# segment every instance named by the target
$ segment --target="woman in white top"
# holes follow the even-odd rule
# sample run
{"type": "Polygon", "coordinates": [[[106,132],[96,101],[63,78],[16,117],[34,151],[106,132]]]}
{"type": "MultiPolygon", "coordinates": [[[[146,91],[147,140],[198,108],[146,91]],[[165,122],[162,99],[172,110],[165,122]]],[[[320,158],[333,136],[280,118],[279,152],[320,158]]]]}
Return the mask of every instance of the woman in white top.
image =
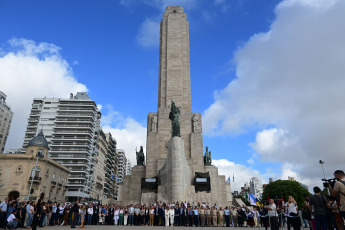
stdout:
{"type": "Polygon", "coordinates": [[[168,206],[166,206],[165,211],[165,226],[168,227],[169,225],[169,211],[168,206]]]}
{"type": "Polygon", "coordinates": [[[289,196],[289,199],[286,206],[287,206],[287,211],[288,215],[289,215],[287,219],[288,228],[288,230],[290,226],[288,225],[292,224],[291,225],[294,229],[295,230],[300,230],[301,222],[300,224],[300,219],[298,215],[298,207],[297,203],[293,197],[291,196],[289,196]]]}
{"type": "Polygon", "coordinates": [[[169,211],[170,223],[171,228],[174,224],[174,221],[175,211],[173,206],[172,205],[169,211]]]}
{"type": "Polygon", "coordinates": [[[116,206],[114,214],[114,219],[115,225],[118,225],[119,215],[119,210],[116,206]]]}

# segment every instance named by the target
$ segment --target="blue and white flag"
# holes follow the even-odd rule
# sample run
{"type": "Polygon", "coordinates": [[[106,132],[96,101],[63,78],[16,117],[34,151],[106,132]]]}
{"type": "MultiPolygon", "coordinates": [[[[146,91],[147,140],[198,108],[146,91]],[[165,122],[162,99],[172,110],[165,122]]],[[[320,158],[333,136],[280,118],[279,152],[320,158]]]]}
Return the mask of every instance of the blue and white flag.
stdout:
{"type": "Polygon", "coordinates": [[[256,197],[252,194],[249,193],[249,199],[250,205],[256,206],[256,197]]]}
{"type": "Polygon", "coordinates": [[[227,182],[231,183],[229,182],[231,182],[230,177],[230,175],[227,180],[227,182]]]}
{"type": "Polygon", "coordinates": [[[233,183],[234,181],[234,173],[233,175],[233,183]]]}

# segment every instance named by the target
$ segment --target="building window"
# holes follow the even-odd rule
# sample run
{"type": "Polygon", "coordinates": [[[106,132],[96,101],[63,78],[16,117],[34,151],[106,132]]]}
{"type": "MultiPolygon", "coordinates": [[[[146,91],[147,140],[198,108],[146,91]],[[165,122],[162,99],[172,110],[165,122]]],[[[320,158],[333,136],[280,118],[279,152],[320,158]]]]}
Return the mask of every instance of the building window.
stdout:
{"type": "Polygon", "coordinates": [[[41,170],[39,166],[38,165],[35,171],[35,166],[32,170],[31,173],[31,177],[35,177],[36,178],[41,177],[41,170]]]}

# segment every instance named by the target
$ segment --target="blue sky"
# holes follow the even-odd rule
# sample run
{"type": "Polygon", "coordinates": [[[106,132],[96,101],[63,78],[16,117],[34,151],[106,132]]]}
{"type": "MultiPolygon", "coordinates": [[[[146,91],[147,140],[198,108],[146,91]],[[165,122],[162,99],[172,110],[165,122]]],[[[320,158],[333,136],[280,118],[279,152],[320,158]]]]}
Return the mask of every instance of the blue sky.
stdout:
{"type": "MultiPolygon", "coordinates": [[[[342,83],[341,77],[344,73],[340,63],[342,55],[335,55],[334,50],[344,50],[344,45],[340,41],[345,35],[334,28],[343,27],[340,22],[345,8],[341,1],[333,0],[201,0],[173,0],[69,1],[0,1],[0,65],[7,70],[0,75],[0,89],[8,95],[8,101],[16,112],[21,111],[22,115],[13,121],[18,125],[11,131],[7,148],[19,148],[22,142],[29,105],[34,97],[68,97],[69,91],[87,89],[90,97],[102,106],[105,129],[113,132],[120,148],[124,148],[133,159],[134,146],[145,145],[145,133],[147,113],[157,111],[158,83],[159,24],[166,5],[180,5],[184,7],[189,22],[190,38],[192,110],[203,114],[204,146],[209,146],[215,163],[223,174],[230,175],[234,172],[240,184],[251,176],[257,176],[266,181],[270,177],[287,179],[287,176],[294,176],[311,186],[318,177],[319,166],[317,161],[324,156],[325,150],[333,149],[334,159],[327,161],[335,164],[343,146],[342,140],[316,147],[320,140],[326,141],[324,136],[314,136],[328,127],[330,140],[344,129],[334,117],[334,124],[326,124],[332,114],[344,112],[340,106],[329,107],[329,102],[322,103],[323,93],[331,100],[342,97],[341,89],[335,91],[342,83]],[[31,90],[16,88],[23,80],[38,83],[31,90]],[[27,73],[11,69],[18,62],[26,68],[25,63],[30,66],[27,73]],[[326,54],[332,61],[315,69],[326,54]],[[21,100],[13,94],[17,89],[28,100],[21,100]],[[329,113],[310,118],[308,113],[317,114],[326,109],[329,113]],[[306,173],[304,165],[299,162],[313,161],[306,173]],[[314,119],[318,126],[311,123],[306,126],[307,133],[301,126],[314,119]],[[326,74],[332,81],[322,82],[326,74]],[[312,106],[315,101],[321,102],[318,106],[312,106]],[[38,89],[47,80],[43,90],[38,89]],[[17,60],[10,59],[11,53],[17,60]],[[331,95],[327,92],[340,92],[331,95]],[[317,47],[320,52],[314,52],[317,47]]],[[[328,175],[334,169],[329,167],[328,175]]]]}

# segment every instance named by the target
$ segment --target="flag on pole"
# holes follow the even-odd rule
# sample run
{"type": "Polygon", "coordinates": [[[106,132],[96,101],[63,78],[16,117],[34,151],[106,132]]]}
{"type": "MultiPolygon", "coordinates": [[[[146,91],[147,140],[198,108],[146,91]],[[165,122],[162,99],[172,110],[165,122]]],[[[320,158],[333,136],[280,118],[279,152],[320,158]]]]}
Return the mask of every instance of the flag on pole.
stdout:
{"type": "Polygon", "coordinates": [[[233,175],[233,183],[234,181],[234,173],[233,175]]]}
{"type": "Polygon", "coordinates": [[[250,205],[256,206],[256,202],[254,201],[256,201],[256,197],[252,194],[249,193],[249,197],[250,201],[249,199],[250,205]]]}
{"type": "Polygon", "coordinates": [[[229,182],[231,182],[230,177],[230,175],[227,180],[227,182],[231,183],[229,182]]]}

